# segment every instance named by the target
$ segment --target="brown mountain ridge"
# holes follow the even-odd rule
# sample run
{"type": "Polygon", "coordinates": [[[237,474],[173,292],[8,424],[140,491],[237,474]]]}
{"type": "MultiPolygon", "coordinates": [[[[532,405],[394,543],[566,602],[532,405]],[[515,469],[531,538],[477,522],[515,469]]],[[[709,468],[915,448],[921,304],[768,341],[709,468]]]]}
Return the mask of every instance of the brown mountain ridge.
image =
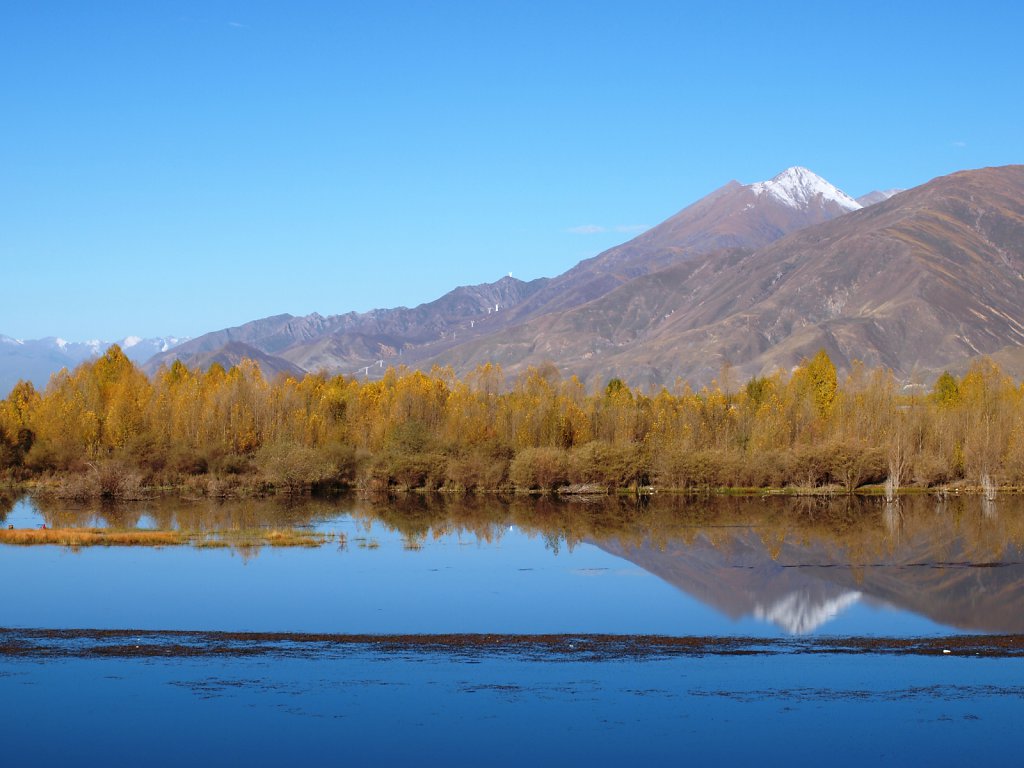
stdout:
{"type": "Polygon", "coordinates": [[[637,385],[665,385],[681,377],[696,385],[710,381],[727,362],[743,377],[789,368],[824,347],[841,368],[855,359],[892,368],[901,378],[928,377],[978,354],[998,354],[1007,360],[1024,359],[1012,351],[1024,345],[1024,165],[957,172],[864,207],[804,168],[788,169],[770,181],[745,186],[733,181],[631,241],[583,262],[558,277],[526,283],[507,277],[494,283],[458,288],[436,301],[416,307],[329,316],[277,316],[200,337],[148,362],[151,371],[177,357],[191,366],[229,342],[241,342],[303,370],[379,374],[376,362],[422,367],[445,363],[461,374],[485,362],[499,362],[510,375],[545,360],[595,383],[617,375],[637,385]]]}
{"type": "Polygon", "coordinates": [[[798,231],[758,250],[720,250],[635,279],[601,298],[564,314],[549,316],[447,352],[436,360],[464,370],[486,359],[500,362],[512,371],[548,358],[587,379],[618,376],[637,384],[665,384],[679,377],[695,383],[708,382],[728,363],[745,377],[790,368],[823,347],[842,368],[855,359],[892,368],[901,378],[930,377],[973,356],[1024,345],[1024,166],[955,173],[822,224],[798,231]]]}

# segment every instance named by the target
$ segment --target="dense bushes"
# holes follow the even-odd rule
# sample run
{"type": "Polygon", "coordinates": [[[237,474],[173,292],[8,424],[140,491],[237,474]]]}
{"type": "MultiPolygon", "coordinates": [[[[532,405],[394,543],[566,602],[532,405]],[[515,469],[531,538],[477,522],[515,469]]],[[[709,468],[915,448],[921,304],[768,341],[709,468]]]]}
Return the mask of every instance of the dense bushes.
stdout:
{"type": "Polygon", "coordinates": [[[551,365],[529,370],[506,384],[498,367],[484,366],[460,381],[447,369],[430,372],[391,370],[378,382],[316,375],[267,382],[253,363],[199,372],[177,363],[148,379],[114,346],[103,357],[54,376],[43,393],[21,382],[0,405],[0,476],[60,479],[69,494],[103,495],[136,493],[142,486],[183,485],[217,494],[269,486],[294,493],[332,485],[356,485],[367,490],[436,489],[467,491],[510,489],[549,491],[568,486],[589,490],[654,487],[701,491],[725,487],[821,487],[850,492],[866,483],[934,485],[964,479],[978,484],[984,476],[1005,483],[1024,483],[1024,418],[1021,389],[989,362],[978,363],[962,379],[943,374],[931,392],[900,389],[889,371],[854,368],[842,383],[823,352],[788,376],[755,378],[734,392],[714,385],[695,392],[686,386],[644,394],[616,379],[590,392],[575,378],[562,379],[551,365]]]}
{"type": "Polygon", "coordinates": [[[502,489],[509,484],[509,469],[513,451],[495,446],[481,446],[476,450],[464,451],[452,456],[448,459],[446,471],[446,486],[454,490],[473,491],[502,489]]]}
{"type": "Polygon", "coordinates": [[[538,447],[534,448],[525,448],[518,452],[510,467],[509,476],[513,485],[521,489],[551,491],[560,486],[568,484],[570,479],[570,458],[567,451],[558,447],[538,447]]]}

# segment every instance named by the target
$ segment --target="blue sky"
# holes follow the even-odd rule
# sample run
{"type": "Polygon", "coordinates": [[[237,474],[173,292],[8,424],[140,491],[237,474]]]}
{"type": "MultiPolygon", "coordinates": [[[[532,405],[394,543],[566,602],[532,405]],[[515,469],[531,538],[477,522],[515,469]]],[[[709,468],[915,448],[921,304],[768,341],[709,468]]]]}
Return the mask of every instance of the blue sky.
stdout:
{"type": "Polygon", "coordinates": [[[114,339],[129,335],[194,335],[281,312],[328,314],[429,301],[457,285],[495,280],[508,272],[525,279],[555,274],[657,222],[731,179],[749,182],[768,178],[789,165],[804,164],[855,196],[876,188],[912,186],[957,169],[1024,162],[1024,64],[1019,50],[1024,11],[1019,3],[901,3],[471,2],[11,2],[0,13],[0,333],[23,338],[114,339]]]}

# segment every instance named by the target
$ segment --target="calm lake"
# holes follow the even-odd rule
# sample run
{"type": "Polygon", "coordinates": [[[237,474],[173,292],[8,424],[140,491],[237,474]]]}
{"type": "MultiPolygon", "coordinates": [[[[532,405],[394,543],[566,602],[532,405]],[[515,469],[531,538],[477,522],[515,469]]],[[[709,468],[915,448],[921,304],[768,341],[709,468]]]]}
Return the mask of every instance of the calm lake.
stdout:
{"type": "Polygon", "coordinates": [[[639,505],[633,500],[558,501],[526,499],[511,502],[417,497],[378,503],[355,499],[305,500],[293,505],[271,501],[187,502],[164,500],[126,506],[80,506],[20,498],[0,518],[5,527],[106,527],[218,531],[289,527],[335,533],[339,540],[318,548],[196,549],[189,547],[86,547],[76,552],[56,546],[0,548],[0,583],[6,585],[2,625],[10,627],[171,629],[356,633],[583,633],[782,636],[814,634],[899,636],[956,633],[1024,633],[1024,499],[1014,496],[989,504],[974,496],[939,501],[923,496],[904,499],[897,509],[878,499],[655,499],[639,505]]]}
{"type": "Polygon", "coordinates": [[[777,764],[807,761],[840,743],[845,750],[829,762],[957,762],[970,742],[974,759],[1002,759],[1024,698],[1017,639],[995,636],[1024,634],[1024,499],[915,496],[889,506],[879,499],[820,498],[478,499],[416,496],[375,502],[354,498],[186,502],[162,499],[129,505],[80,505],[24,497],[0,502],[3,527],[107,527],[223,532],[287,527],[335,534],[333,542],[314,548],[0,547],[0,725],[29,737],[19,748],[33,764],[130,763],[143,751],[149,764],[180,764],[201,747],[204,759],[274,765],[292,759],[509,764],[680,758],[777,764]],[[887,650],[856,639],[931,639],[926,650],[887,650]],[[327,633],[327,638],[243,635],[239,633],[327,633]],[[164,741],[154,756],[152,739],[171,731],[191,737],[164,741]],[[626,648],[596,636],[632,636],[626,648]],[[435,639],[388,641],[394,635],[430,635],[435,639]],[[667,636],[653,651],[640,636],[667,636]],[[84,634],[78,630],[136,630],[132,633],[84,634]],[[673,646],[671,638],[694,639],[694,646],[673,646]]]}

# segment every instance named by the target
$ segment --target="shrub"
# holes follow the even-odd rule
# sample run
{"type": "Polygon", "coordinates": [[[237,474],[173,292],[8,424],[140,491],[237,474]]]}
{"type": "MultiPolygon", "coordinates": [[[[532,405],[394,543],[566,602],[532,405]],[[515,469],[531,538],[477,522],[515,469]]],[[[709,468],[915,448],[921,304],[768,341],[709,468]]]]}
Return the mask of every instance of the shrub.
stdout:
{"type": "Polygon", "coordinates": [[[790,464],[789,483],[806,488],[815,488],[827,483],[830,475],[831,461],[828,452],[821,446],[801,446],[793,452],[790,464]]]}
{"type": "Polygon", "coordinates": [[[436,489],[443,483],[446,476],[447,460],[443,455],[432,453],[415,453],[411,454],[386,452],[375,457],[361,474],[360,486],[366,490],[380,491],[392,486],[407,490],[420,488],[436,489]]]}
{"type": "Polygon", "coordinates": [[[657,450],[654,456],[652,469],[654,482],[662,488],[685,490],[707,490],[721,484],[721,476],[726,463],[724,456],[716,452],[704,451],[688,451],[679,447],[657,450]]]}
{"type": "Polygon", "coordinates": [[[858,486],[871,482],[881,482],[886,478],[888,467],[885,453],[880,448],[873,448],[857,442],[828,444],[823,450],[823,458],[831,481],[842,486],[847,493],[852,493],[858,486]]]}
{"type": "Polygon", "coordinates": [[[483,453],[448,458],[446,471],[446,484],[455,489],[471,491],[478,490],[496,490],[504,486],[508,479],[510,463],[508,457],[490,455],[483,453]]]}
{"type": "Polygon", "coordinates": [[[934,452],[926,451],[914,456],[910,469],[910,476],[914,484],[925,487],[929,487],[949,482],[956,478],[956,474],[942,456],[934,452]]]}
{"type": "Polygon", "coordinates": [[[572,449],[570,473],[572,482],[601,485],[611,489],[629,488],[645,482],[649,473],[646,458],[639,445],[634,444],[618,445],[602,441],[593,441],[572,449]]]}
{"type": "Polygon", "coordinates": [[[509,468],[509,476],[513,485],[518,489],[552,491],[559,486],[567,484],[570,476],[570,462],[568,453],[564,449],[551,447],[522,449],[515,457],[509,468]]]}
{"type": "Polygon", "coordinates": [[[269,446],[260,450],[256,458],[256,466],[267,480],[274,485],[295,492],[307,489],[330,478],[336,474],[336,468],[317,450],[306,446],[293,444],[269,446]]]}
{"type": "Polygon", "coordinates": [[[145,494],[141,475],[119,462],[107,461],[90,464],[85,472],[62,475],[59,482],[52,491],[57,497],[79,500],[102,498],[108,499],[131,500],[143,498],[145,494]]]}
{"type": "Polygon", "coordinates": [[[771,452],[758,452],[735,457],[738,464],[737,474],[739,479],[735,484],[744,487],[757,488],[782,487],[789,481],[792,471],[791,462],[788,455],[771,452]]]}

